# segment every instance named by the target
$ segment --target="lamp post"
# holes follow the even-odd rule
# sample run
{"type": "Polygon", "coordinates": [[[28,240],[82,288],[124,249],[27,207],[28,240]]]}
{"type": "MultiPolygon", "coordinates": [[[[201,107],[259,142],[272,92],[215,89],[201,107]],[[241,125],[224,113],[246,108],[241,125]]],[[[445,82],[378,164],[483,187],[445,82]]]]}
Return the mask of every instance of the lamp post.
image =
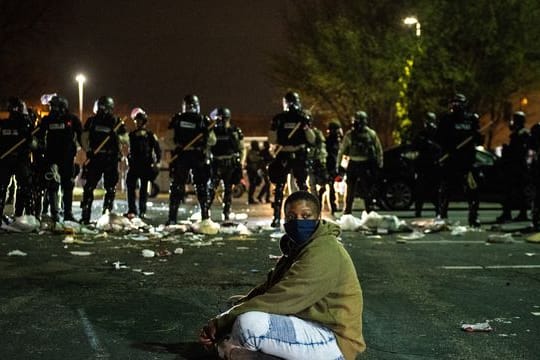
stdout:
{"type": "Polygon", "coordinates": [[[406,17],[403,21],[404,24],[409,26],[416,25],[416,36],[419,37],[421,36],[421,25],[417,18],[415,17],[406,17]]]}
{"type": "Polygon", "coordinates": [[[83,87],[85,80],[86,82],[86,77],[82,74],[78,74],[75,79],[78,83],[79,101],[79,117],[82,122],[83,112],[83,87]]]}

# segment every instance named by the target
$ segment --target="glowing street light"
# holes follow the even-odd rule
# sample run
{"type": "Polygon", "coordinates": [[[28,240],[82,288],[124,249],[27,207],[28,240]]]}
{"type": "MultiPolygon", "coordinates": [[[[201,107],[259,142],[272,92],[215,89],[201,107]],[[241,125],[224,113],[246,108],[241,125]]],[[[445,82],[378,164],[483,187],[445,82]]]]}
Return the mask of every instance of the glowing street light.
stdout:
{"type": "Polygon", "coordinates": [[[83,112],[83,87],[85,80],[86,82],[86,77],[82,74],[78,74],[75,79],[78,83],[79,99],[79,117],[82,122],[83,112]]]}
{"type": "Polygon", "coordinates": [[[417,18],[415,17],[406,17],[403,21],[404,24],[409,26],[414,25],[416,25],[416,36],[419,37],[421,36],[421,25],[417,18]]]}

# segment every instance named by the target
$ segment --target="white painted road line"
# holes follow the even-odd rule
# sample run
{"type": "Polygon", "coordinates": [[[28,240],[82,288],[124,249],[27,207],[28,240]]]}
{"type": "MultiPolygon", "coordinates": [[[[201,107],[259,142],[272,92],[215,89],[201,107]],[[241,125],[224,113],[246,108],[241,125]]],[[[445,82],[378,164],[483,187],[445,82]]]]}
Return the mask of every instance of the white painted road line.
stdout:
{"type": "Polygon", "coordinates": [[[540,265],[493,265],[489,266],[441,266],[442,269],[449,270],[475,270],[498,269],[540,269],[540,265]]]}
{"type": "Polygon", "coordinates": [[[85,333],[89,341],[90,345],[96,354],[96,359],[109,359],[110,356],[101,344],[94,330],[92,325],[85,312],[84,309],[77,309],[82,322],[85,333]]]}

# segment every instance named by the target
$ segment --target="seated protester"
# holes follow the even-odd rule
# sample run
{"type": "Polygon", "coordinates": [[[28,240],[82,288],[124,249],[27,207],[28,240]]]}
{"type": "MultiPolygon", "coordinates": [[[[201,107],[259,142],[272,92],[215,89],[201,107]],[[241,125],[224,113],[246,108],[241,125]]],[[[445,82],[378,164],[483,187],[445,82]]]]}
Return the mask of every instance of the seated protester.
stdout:
{"type": "Polygon", "coordinates": [[[363,301],[361,287],[352,261],[347,251],[337,239],[340,233],[339,225],[320,219],[320,205],[317,197],[305,191],[299,191],[290,195],[285,202],[285,234],[279,244],[283,254],[273,270],[269,272],[266,282],[258,286],[237,301],[234,307],[210,320],[200,333],[200,341],[204,346],[217,345],[220,356],[229,359],[313,359],[355,359],[358,353],[366,350],[362,332],[362,319],[363,301]]]}

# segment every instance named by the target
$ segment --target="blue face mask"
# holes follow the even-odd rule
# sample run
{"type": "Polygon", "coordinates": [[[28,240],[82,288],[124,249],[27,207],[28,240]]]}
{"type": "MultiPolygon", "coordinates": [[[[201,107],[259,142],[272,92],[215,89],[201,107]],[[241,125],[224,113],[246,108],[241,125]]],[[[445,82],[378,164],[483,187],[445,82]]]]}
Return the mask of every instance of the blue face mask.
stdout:
{"type": "Polygon", "coordinates": [[[295,219],[284,223],[284,227],[287,234],[291,239],[294,244],[293,247],[298,248],[305,245],[315,231],[319,223],[319,220],[301,220],[295,219]]]}

